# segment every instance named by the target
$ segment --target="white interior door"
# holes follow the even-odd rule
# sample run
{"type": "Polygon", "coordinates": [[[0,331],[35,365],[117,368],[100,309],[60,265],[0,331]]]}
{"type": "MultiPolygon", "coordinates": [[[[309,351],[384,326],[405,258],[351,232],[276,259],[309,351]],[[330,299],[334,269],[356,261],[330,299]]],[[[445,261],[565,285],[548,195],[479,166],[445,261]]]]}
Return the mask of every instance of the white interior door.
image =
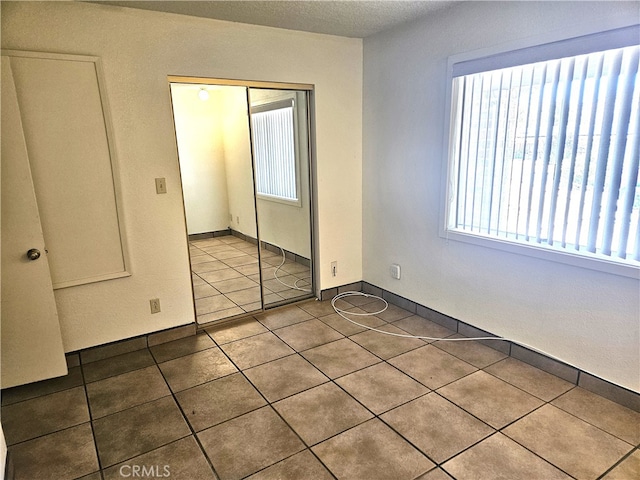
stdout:
{"type": "Polygon", "coordinates": [[[14,82],[9,58],[2,56],[1,102],[1,228],[0,232],[1,242],[1,387],[5,388],[63,375],[67,373],[66,363],[50,273],[36,200],[14,82]],[[26,253],[32,249],[40,251],[39,258],[31,260],[26,253]]]}

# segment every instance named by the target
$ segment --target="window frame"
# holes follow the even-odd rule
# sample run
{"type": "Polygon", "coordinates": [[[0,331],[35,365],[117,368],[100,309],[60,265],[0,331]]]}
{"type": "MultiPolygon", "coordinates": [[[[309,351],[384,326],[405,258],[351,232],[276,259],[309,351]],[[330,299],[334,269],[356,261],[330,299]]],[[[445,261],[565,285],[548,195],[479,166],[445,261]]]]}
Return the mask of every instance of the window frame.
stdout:
{"type": "Polygon", "coordinates": [[[531,63],[566,56],[571,56],[596,51],[593,47],[603,41],[606,45],[599,49],[616,48],[620,42],[627,43],[629,36],[635,39],[640,38],[640,25],[634,23],[626,26],[615,26],[596,32],[588,33],[577,31],[568,31],[515,41],[493,47],[452,55],[447,59],[446,86],[441,185],[441,197],[439,229],[439,236],[447,241],[457,241],[516,254],[637,279],[640,275],[640,268],[632,264],[626,264],[613,260],[553,249],[529,243],[517,242],[481,234],[463,232],[449,229],[450,209],[456,205],[452,199],[455,194],[454,179],[458,168],[454,161],[456,132],[458,119],[453,112],[455,93],[452,80],[462,72],[486,65],[478,71],[488,71],[514,65],[531,63]],[[522,55],[526,56],[526,61],[517,61],[522,55]],[[531,57],[527,56],[530,52],[540,53],[531,57]],[[513,63],[504,65],[504,61],[513,63]]]}
{"type": "MultiPolygon", "coordinates": [[[[300,193],[300,167],[299,136],[297,100],[295,94],[288,94],[261,100],[263,101],[252,102],[249,113],[251,120],[252,138],[254,134],[253,129],[253,114],[262,112],[287,108],[292,108],[293,120],[294,162],[294,173],[296,193],[296,200],[291,199],[259,192],[257,182],[255,188],[256,198],[259,199],[291,206],[302,207],[302,199],[300,193]]],[[[255,143],[252,139],[253,147],[255,150],[255,143]]],[[[256,166],[256,176],[257,174],[257,164],[256,166]]]]}

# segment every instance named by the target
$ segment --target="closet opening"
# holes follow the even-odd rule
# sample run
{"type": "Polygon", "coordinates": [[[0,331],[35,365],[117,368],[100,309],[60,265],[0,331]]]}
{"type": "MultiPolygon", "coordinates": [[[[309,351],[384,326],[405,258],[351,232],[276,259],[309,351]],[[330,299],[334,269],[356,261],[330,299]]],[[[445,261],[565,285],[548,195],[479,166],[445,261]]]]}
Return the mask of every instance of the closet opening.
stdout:
{"type": "Polygon", "coordinates": [[[310,85],[252,82],[185,77],[169,77],[169,82],[178,154],[196,321],[198,326],[247,315],[316,296],[313,223],[312,152],[311,146],[312,126],[311,105],[313,89],[310,85]]]}

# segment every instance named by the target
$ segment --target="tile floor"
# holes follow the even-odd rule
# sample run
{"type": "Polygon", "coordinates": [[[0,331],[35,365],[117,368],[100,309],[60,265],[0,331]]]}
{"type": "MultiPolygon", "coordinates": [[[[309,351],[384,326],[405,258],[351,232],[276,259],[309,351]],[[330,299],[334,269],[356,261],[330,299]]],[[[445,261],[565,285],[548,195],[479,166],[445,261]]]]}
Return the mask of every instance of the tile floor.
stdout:
{"type": "MultiPolygon", "coordinates": [[[[234,236],[230,235],[212,238],[190,241],[190,257],[196,307],[197,320],[200,325],[221,319],[256,311],[261,309],[260,288],[260,279],[257,246],[234,236]]],[[[265,305],[307,296],[311,293],[303,290],[310,288],[310,271],[309,267],[288,259],[277,272],[278,280],[274,276],[274,272],[283,260],[281,254],[263,249],[262,253],[265,305]],[[302,290],[286,287],[299,286],[302,290]]]]}
{"type": "MultiPolygon", "coordinates": [[[[347,479],[362,480],[527,479],[638,479],[640,471],[640,414],[475,342],[449,344],[381,335],[355,326],[334,313],[329,302],[312,301],[277,309],[227,325],[212,326],[197,335],[107,358],[82,351],[68,376],[2,392],[2,421],[17,479],[37,480],[149,478],[194,479],[347,479]]],[[[369,324],[386,329],[446,337],[455,333],[396,307],[390,314],[364,318],[369,324]]],[[[362,297],[350,299],[353,311],[376,311],[377,305],[362,297]]]]}

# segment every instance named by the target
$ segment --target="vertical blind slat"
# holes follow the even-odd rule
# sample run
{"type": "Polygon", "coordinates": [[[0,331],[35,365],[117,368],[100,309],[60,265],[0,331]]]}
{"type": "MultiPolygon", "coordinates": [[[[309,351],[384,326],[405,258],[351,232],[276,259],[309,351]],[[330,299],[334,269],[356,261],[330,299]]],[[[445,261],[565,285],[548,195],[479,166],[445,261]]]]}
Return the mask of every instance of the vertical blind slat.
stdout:
{"type": "MultiPolygon", "coordinates": [[[[636,195],[640,195],[640,178],[638,177],[640,160],[640,83],[637,79],[638,60],[636,57],[636,78],[635,95],[631,102],[635,107],[635,114],[632,120],[636,127],[630,125],[629,135],[631,139],[629,150],[629,171],[627,175],[625,185],[622,191],[622,208],[621,231],[619,240],[618,253],[618,257],[622,258],[626,258],[627,254],[629,233],[632,227],[634,200],[636,195]]],[[[640,213],[636,213],[635,218],[636,223],[640,224],[640,213]]],[[[640,246],[636,245],[636,253],[640,246]]]]}
{"type": "Polygon", "coordinates": [[[490,157],[491,161],[491,169],[489,191],[488,196],[489,210],[487,216],[486,229],[487,227],[487,233],[490,233],[493,207],[494,203],[493,200],[495,184],[498,147],[498,135],[500,131],[500,115],[502,100],[502,94],[503,76],[501,73],[498,89],[498,94],[495,118],[495,123],[493,137],[493,150],[490,157]]]}
{"type": "Polygon", "coordinates": [[[541,243],[543,234],[542,229],[544,222],[543,218],[545,213],[544,208],[546,197],[546,187],[553,143],[553,133],[555,122],[555,115],[557,100],[557,96],[560,74],[560,66],[559,62],[555,62],[554,68],[553,81],[551,88],[551,95],[550,106],[546,113],[548,117],[545,138],[545,147],[544,156],[542,160],[542,168],[541,179],[539,187],[539,194],[538,211],[536,235],[536,242],[541,243]]]}
{"type": "Polygon", "coordinates": [[[604,191],[607,163],[609,158],[609,154],[611,139],[611,133],[614,116],[615,96],[621,66],[622,54],[618,50],[612,60],[608,77],[607,88],[601,134],[597,160],[593,191],[593,207],[591,213],[589,225],[589,233],[587,245],[587,251],[596,253],[598,232],[600,231],[600,214],[602,210],[602,199],[604,191]]]}
{"type": "Polygon", "coordinates": [[[581,186],[581,192],[575,244],[576,250],[580,249],[582,245],[581,238],[582,226],[585,214],[587,186],[588,186],[592,154],[595,127],[597,111],[598,100],[600,93],[600,88],[602,73],[604,66],[604,55],[600,54],[597,60],[597,69],[594,78],[594,91],[592,96],[591,111],[587,136],[587,144],[585,152],[585,163],[583,171],[583,178],[581,186]]]}
{"type": "Polygon", "coordinates": [[[579,75],[579,80],[578,95],[576,109],[576,117],[573,134],[573,138],[570,162],[570,167],[566,197],[565,209],[563,218],[562,247],[566,247],[566,241],[569,223],[569,216],[572,199],[572,195],[574,188],[574,184],[576,164],[579,143],[579,138],[583,109],[584,96],[588,62],[585,58],[579,75]]]}
{"type": "Polygon", "coordinates": [[[627,59],[625,72],[620,72],[619,77],[622,84],[617,96],[619,98],[616,123],[617,127],[610,160],[612,173],[607,192],[607,205],[603,228],[602,254],[610,255],[613,238],[616,211],[622,177],[623,163],[625,152],[631,109],[631,101],[637,68],[637,52],[627,59]]]}
{"type": "Polygon", "coordinates": [[[530,233],[533,199],[536,161],[538,153],[540,133],[540,129],[542,117],[542,109],[547,73],[547,65],[545,62],[541,76],[541,81],[538,100],[536,122],[534,138],[534,143],[531,162],[530,173],[530,179],[528,189],[527,216],[526,223],[526,240],[529,241],[530,237],[530,233]]]}
{"type": "MultiPolygon", "coordinates": [[[[528,143],[527,139],[529,135],[530,111],[531,102],[533,90],[533,83],[535,68],[531,67],[531,75],[529,83],[528,100],[526,108],[525,118],[526,118],[524,134],[522,160],[520,176],[520,181],[518,187],[519,192],[518,193],[516,225],[516,238],[518,238],[520,231],[520,213],[523,209],[521,204],[522,198],[522,193],[524,182],[524,178],[525,164],[527,156],[527,147],[528,143]]],[[[525,235],[526,237],[526,230],[525,235]]]]}
{"type": "Polygon", "coordinates": [[[571,89],[574,72],[575,59],[571,58],[568,63],[564,91],[561,108],[559,129],[557,145],[556,164],[551,195],[551,200],[548,224],[548,245],[554,245],[554,232],[556,212],[562,174],[562,168],[566,144],[566,133],[569,116],[569,112],[571,93],[571,89]]]}

